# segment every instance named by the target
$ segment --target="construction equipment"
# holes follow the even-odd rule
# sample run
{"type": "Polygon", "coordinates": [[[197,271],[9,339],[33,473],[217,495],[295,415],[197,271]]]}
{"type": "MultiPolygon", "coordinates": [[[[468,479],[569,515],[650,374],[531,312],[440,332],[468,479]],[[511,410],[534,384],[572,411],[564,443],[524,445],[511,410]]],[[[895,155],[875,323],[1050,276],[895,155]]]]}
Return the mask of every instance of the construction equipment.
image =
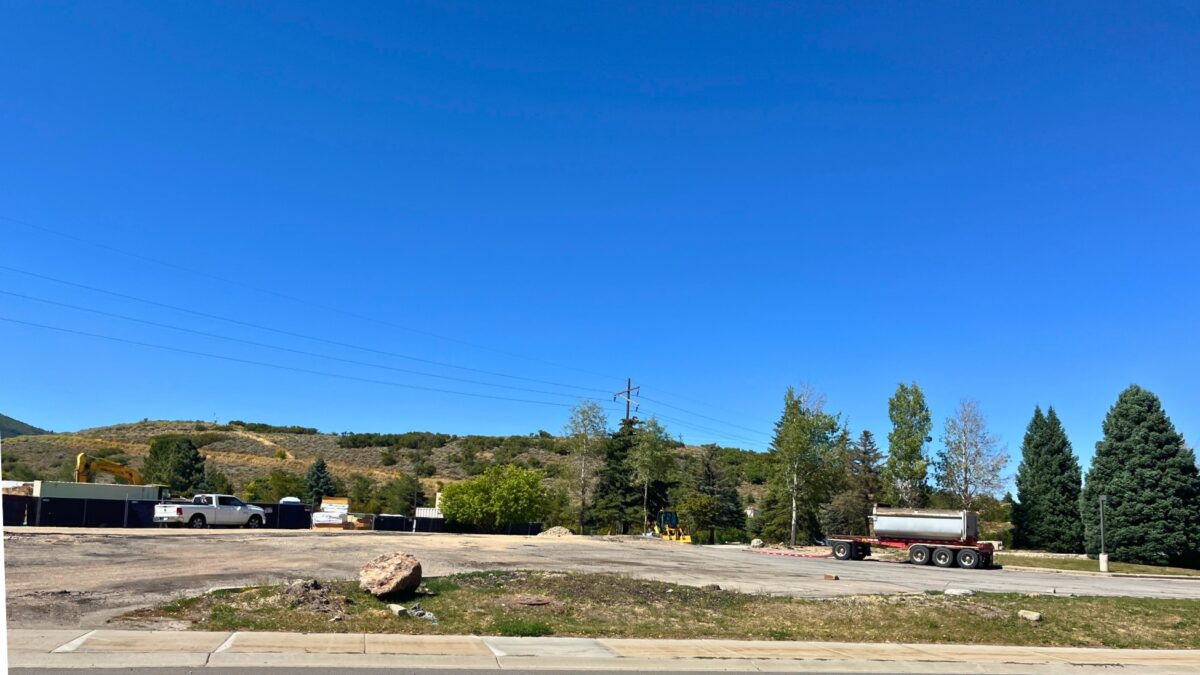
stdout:
{"type": "Polygon", "coordinates": [[[137,470],[109,460],[91,457],[84,453],[77,454],[74,477],[75,483],[90,483],[98,472],[108,474],[130,485],[143,485],[144,481],[137,470]]]}
{"type": "Polygon", "coordinates": [[[661,511],[658,515],[653,532],[664,540],[685,543],[691,543],[691,537],[679,522],[678,515],[673,511],[661,511]]]}

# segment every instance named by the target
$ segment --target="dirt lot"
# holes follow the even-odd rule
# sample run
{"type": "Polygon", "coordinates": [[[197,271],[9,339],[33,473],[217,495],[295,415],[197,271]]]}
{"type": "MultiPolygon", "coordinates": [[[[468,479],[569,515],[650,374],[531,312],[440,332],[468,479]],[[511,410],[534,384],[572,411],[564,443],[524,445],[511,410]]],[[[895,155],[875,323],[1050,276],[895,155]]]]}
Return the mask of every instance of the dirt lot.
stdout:
{"type": "Polygon", "coordinates": [[[361,564],[378,554],[402,549],[422,559],[426,577],[489,569],[531,569],[621,573],[637,577],[699,586],[716,583],[728,589],[809,597],[875,593],[916,592],[956,587],[987,591],[1200,599],[1200,581],[1193,579],[1154,579],[1082,576],[1044,572],[942,569],[876,561],[843,562],[825,558],[798,558],[752,553],[740,547],[702,547],[647,540],[582,537],[561,538],[359,532],[9,528],[4,535],[8,619],[12,628],[99,626],[114,614],[218,587],[268,583],[301,577],[352,578],[361,564]],[[837,574],[840,580],[825,580],[824,574],[837,574]]]}

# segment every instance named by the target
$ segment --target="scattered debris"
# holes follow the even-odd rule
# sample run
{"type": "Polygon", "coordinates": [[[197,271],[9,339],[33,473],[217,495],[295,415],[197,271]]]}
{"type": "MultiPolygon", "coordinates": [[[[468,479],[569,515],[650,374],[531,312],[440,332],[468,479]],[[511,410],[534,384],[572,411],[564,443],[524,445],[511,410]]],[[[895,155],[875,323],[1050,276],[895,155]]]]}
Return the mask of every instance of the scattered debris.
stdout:
{"type": "Polygon", "coordinates": [[[1023,619],[1033,622],[1039,622],[1042,617],[1041,613],[1033,611],[1027,610],[1018,610],[1018,616],[1023,619]]]}
{"type": "Polygon", "coordinates": [[[764,543],[762,539],[754,538],[750,543],[749,547],[752,549],[760,549],[764,547],[764,543]]]}
{"type": "Polygon", "coordinates": [[[329,622],[336,622],[341,621],[343,620],[343,616],[341,614],[337,614],[335,615],[329,619],[329,622]]]}
{"type": "Polygon", "coordinates": [[[390,611],[396,616],[400,616],[406,613],[407,609],[403,606],[398,604],[388,604],[387,606],[390,611]]]}
{"type": "Polygon", "coordinates": [[[825,574],[824,576],[824,580],[828,580],[835,581],[839,580],[839,576],[837,575],[829,574],[825,574]]]}
{"type": "Polygon", "coordinates": [[[722,590],[720,585],[716,584],[709,584],[701,587],[702,590],[711,591],[718,591],[722,590]]]}
{"type": "Polygon", "coordinates": [[[951,596],[974,596],[974,591],[967,589],[948,588],[944,590],[944,595],[951,596]]]}
{"type": "Polygon", "coordinates": [[[433,613],[426,610],[422,609],[420,603],[416,603],[407,610],[407,615],[411,617],[430,621],[434,626],[438,625],[437,619],[433,613]]]}
{"type": "Polygon", "coordinates": [[[364,565],[359,571],[359,587],[363,590],[369,592],[378,597],[415,591],[420,585],[422,576],[421,564],[413,555],[397,552],[378,556],[364,565]]]}
{"type": "Polygon", "coordinates": [[[560,526],[555,526],[543,531],[536,535],[538,537],[561,538],[563,537],[574,536],[574,533],[568,528],[560,526]]]}

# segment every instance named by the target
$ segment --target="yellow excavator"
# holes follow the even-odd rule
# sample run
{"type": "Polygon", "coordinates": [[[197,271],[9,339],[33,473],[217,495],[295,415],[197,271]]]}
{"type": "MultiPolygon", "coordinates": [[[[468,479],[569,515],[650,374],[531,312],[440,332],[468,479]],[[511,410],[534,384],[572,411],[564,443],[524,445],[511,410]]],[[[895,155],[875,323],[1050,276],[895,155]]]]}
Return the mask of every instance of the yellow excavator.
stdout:
{"type": "Polygon", "coordinates": [[[144,481],[137,470],[106,459],[90,457],[85,453],[77,454],[74,477],[75,483],[90,483],[97,473],[103,473],[108,474],[130,485],[143,485],[144,481]]]}
{"type": "Polygon", "coordinates": [[[683,543],[691,543],[691,538],[679,521],[677,513],[673,511],[661,511],[658,515],[654,528],[654,533],[658,536],[667,541],[673,541],[683,543]]]}

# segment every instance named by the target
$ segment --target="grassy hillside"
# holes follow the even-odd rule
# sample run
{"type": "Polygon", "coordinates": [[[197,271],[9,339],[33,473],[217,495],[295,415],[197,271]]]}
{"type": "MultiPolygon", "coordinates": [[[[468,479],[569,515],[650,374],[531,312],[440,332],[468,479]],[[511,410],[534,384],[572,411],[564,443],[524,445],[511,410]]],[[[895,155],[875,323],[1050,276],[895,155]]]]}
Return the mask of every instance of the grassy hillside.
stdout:
{"type": "MultiPolygon", "coordinates": [[[[511,464],[541,470],[551,482],[567,476],[570,449],[564,440],[543,432],[522,436],[461,436],[423,432],[396,434],[325,434],[303,427],[273,427],[269,425],[239,422],[221,425],[200,421],[145,421],[87,429],[73,433],[20,436],[5,441],[2,474],[8,480],[70,480],[76,454],[84,452],[140,469],[154,436],[185,435],[193,440],[207,461],[229,477],[238,492],[249,481],[279,469],[302,475],[319,455],[324,457],[333,475],[348,481],[353,474],[362,474],[377,482],[389,481],[399,472],[419,477],[429,493],[436,491],[438,486],[477,475],[493,464],[511,464]]],[[[765,491],[761,480],[747,470],[741,491],[747,503],[755,503],[765,491]]],[[[681,455],[695,454],[699,448],[688,446],[677,449],[681,455]]],[[[737,456],[754,454],[730,449],[737,456]]]]}
{"type": "Polygon", "coordinates": [[[0,437],[7,439],[11,437],[22,435],[38,435],[50,433],[47,431],[33,426],[2,414],[0,414],[0,437]]]}

